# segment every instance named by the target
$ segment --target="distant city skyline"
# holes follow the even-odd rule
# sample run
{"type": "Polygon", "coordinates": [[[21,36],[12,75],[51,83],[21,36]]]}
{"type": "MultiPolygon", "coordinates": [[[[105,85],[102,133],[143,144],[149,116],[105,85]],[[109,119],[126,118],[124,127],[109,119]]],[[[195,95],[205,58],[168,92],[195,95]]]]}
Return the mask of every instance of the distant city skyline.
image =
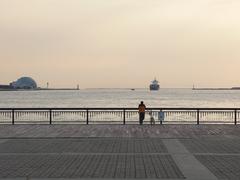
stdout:
{"type": "Polygon", "coordinates": [[[49,87],[75,87],[79,84],[80,88],[147,88],[152,80],[156,77],[163,88],[191,88],[195,83],[195,87],[227,87],[240,86],[240,10],[240,1],[236,0],[161,0],[108,0],[104,1],[94,0],[49,0],[45,1],[33,0],[0,0],[0,84],[7,84],[23,76],[33,77],[40,87],[46,87],[49,81],[49,87]]]}

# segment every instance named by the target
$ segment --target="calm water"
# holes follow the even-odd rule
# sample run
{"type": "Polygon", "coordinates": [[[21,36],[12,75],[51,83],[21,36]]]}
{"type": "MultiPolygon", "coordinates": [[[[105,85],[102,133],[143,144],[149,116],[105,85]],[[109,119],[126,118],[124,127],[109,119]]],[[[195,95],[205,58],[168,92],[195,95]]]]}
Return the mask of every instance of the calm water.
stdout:
{"type": "Polygon", "coordinates": [[[148,107],[240,107],[240,91],[237,90],[233,91],[229,90],[223,91],[193,91],[190,89],[162,89],[156,92],[150,91],[146,89],[137,89],[134,91],[127,89],[84,89],[86,90],[72,91],[7,91],[0,91],[0,108],[9,107],[138,107],[139,101],[143,100],[148,107]]]}

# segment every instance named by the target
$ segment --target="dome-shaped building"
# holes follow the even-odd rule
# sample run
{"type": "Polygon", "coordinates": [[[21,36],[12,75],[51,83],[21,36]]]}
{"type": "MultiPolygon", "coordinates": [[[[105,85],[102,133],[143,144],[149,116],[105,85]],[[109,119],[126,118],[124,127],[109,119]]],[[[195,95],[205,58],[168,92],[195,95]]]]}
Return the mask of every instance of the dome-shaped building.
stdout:
{"type": "Polygon", "coordinates": [[[37,83],[30,77],[22,77],[20,78],[16,81],[12,83],[13,88],[20,89],[36,89],[37,87],[37,83]]]}

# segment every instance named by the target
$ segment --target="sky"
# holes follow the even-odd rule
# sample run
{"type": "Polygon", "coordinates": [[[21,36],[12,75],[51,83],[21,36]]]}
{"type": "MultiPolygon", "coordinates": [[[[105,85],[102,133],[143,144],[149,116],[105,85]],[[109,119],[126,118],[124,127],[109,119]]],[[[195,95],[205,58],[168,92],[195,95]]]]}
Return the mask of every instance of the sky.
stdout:
{"type": "Polygon", "coordinates": [[[234,0],[20,0],[0,0],[0,84],[6,84],[23,76],[29,76],[35,79],[40,87],[46,87],[47,81],[51,87],[76,87],[78,83],[81,88],[143,88],[148,87],[151,80],[155,77],[159,80],[161,87],[169,88],[173,87],[180,88],[190,88],[194,83],[196,87],[225,87],[240,86],[240,0],[234,0]]]}

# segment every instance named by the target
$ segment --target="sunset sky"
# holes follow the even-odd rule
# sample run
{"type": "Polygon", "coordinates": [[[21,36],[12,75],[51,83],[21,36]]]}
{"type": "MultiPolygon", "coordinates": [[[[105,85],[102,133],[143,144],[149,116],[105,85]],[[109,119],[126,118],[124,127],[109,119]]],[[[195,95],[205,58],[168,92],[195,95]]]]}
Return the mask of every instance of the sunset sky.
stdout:
{"type": "Polygon", "coordinates": [[[44,87],[48,81],[51,87],[76,87],[77,83],[82,88],[99,88],[108,87],[115,88],[148,87],[151,80],[155,77],[160,81],[161,87],[192,87],[193,83],[200,87],[225,87],[240,86],[240,0],[234,0],[0,0],[0,84],[6,84],[22,76],[31,76],[37,81],[39,86],[44,87]]]}

